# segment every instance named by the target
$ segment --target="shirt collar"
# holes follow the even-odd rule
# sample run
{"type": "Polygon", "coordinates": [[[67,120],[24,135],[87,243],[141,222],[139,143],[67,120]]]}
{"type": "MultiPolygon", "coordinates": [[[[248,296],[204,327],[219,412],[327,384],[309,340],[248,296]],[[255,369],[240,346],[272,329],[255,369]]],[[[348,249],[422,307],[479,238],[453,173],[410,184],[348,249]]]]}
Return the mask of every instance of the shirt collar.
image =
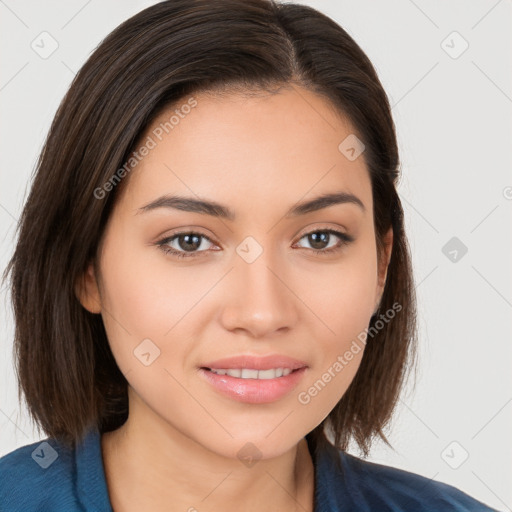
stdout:
{"type": "Polygon", "coordinates": [[[343,452],[335,447],[326,440],[321,445],[318,450],[314,451],[309,436],[306,436],[310,453],[313,461],[315,474],[314,508],[314,512],[329,512],[339,509],[341,503],[350,508],[353,504],[351,497],[347,490],[347,480],[350,476],[347,470],[346,460],[343,452]]]}
{"type": "Polygon", "coordinates": [[[82,441],[77,444],[76,449],[77,492],[79,499],[84,506],[85,510],[93,512],[113,512],[109,498],[103,462],[101,447],[101,438],[98,430],[95,426],[89,429],[82,441]]]}

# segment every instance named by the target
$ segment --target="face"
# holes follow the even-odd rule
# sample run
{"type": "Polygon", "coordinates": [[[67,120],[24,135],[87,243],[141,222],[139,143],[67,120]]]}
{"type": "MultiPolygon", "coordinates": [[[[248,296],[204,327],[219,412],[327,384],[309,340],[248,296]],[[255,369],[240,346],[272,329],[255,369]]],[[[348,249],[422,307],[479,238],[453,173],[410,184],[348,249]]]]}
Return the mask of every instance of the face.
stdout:
{"type": "Polygon", "coordinates": [[[130,415],[138,414],[175,437],[182,436],[213,452],[233,458],[246,443],[252,443],[264,458],[276,456],[291,448],[326,417],[346,391],[359,366],[365,346],[356,351],[353,342],[367,326],[382,294],[386,266],[378,266],[373,219],[371,183],[363,156],[350,160],[337,148],[354,130],[320,97],[304,89],[292,89],[258,97],[194,95],[197,104],[166,133],[161,127],[174,113],[167,110],[155,120],[141,140],[152,146],[147,137],[156,142],[128,176],[107,225],[98,256],[99,276],[89,267],[80,299],[86,309],[101,313],[113,354],[130,387],[130,415]],[[218,215],[222,208],[191,208],[190,203],[157,201],[164,195],[218,203],[231,215],[218,215]],[[341,194],[342,200],[320,208],[296,208],[324,194],[341,194]],[[238,361],[217,361],[238,356],[248,356],[238,361]]]}

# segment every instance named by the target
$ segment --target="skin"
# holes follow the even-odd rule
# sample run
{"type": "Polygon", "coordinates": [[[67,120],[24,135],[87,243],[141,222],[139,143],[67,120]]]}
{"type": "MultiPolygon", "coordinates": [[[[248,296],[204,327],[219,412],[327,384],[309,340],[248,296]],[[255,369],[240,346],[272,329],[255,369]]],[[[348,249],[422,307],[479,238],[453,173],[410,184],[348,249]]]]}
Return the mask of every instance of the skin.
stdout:
{"type": "MultiPolygon", "coordinates": [[[[301,88],[291,87],[278,94],[247,98],[235,93],[219,97],[204,93],[194,96],[199,104],[124,178],[123,189],[108,222],[98,254],[99,274],[90,265],[77,292],[84,308],[102,315],[112,352],[129,383],[129,418],[122,428],[102,436],[103,457],[110,498],[115,511],[162,510],[202,511],[313,510],[314,468],[304,435],[314,429],[340,400],[355,375],[363,354],[363,349],[307,405],[298,402],[298,394],[314,384],[367,326],[382,294],[393,239],[389,231],[383,260],[378,265],[373,218],[371,183],[363,156],[350,162],[337,147],[354,129],[323,98],[301,88]],[[275,403],[245,404],[221,395],[197,374],[201,363],[239,354],[282,354],[305,361],[309,366],[298,387],[275,403]],[[164,194],[179,194],[217,201],[236,211],[236,221],[165,208],[137,214],[139,208],[164,194]],[[283,214],[295,204],[334,191],[352,192],[364,203],[365,211],[352,203],[340,204],[287,220],[283,214]],[[199,256],[181,259],[164,253],[156,242],[186,228],[208,236],[193,250],[199,256]],[[330,255],[313,254],[313,250],[336,246],[340,240],[333,234],[323,246],[314,246],[306,234],[330,228],[349,234],[356,239],[330,255]],[[147,367],[134,357],[133,350],[147,337],[160,349],[160,356],[147,367]],[[235,250],[248,235],[255,239],[264,252],[249,264],[235,250]],[[261,459],[250,468],[241,462],[236,453],[248,442],[261,451],[261,459]]],[[[153,122],[146,135],[173,113],[168,110],[153,122]]],[[[169,245],[184,253],[188,246],[177,238],[169,245]]]]}

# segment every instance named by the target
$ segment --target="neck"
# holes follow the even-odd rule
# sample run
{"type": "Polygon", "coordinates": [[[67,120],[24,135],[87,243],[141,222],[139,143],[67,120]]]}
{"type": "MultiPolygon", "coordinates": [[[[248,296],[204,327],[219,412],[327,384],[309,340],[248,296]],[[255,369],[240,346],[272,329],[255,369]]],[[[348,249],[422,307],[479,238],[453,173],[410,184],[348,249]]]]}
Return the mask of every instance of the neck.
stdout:
{"type": "Polygon", "coordinates": [[[147,413],[137,414],[137,408],[130,407],[130,415],[125,424],[117,430],[102,435],[101,442],[105,472],[111,504],[115,512],[126,512],[144,510],[167,511],[172,503],[172,509],[190,512],[222,510],[226,512],[243,510],[249,512],[264,511],[291,511],[312,512],[314,493],[314,467],[305,437],[293,448],[277,457],[259,460],[253,465],[243,465],[240,460],[222,456],[202,446],[165,422],[157,421],[147,413]]]}

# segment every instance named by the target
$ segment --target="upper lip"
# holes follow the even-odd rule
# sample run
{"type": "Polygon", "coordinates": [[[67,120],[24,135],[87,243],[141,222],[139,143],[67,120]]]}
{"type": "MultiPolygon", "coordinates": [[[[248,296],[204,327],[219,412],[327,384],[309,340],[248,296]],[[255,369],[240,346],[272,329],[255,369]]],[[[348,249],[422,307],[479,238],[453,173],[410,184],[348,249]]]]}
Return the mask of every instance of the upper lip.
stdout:
{"type": "Polygon", "coordinates": [[[308,366],[305,362],[282,355],[270,355],[262,357],[247,355],[238,355],[240,356],[229,357],[205,363],[200,367],[212,369],[248,369],[265,370],[277,368],[288,368],[293,370],[308,366]]]}

